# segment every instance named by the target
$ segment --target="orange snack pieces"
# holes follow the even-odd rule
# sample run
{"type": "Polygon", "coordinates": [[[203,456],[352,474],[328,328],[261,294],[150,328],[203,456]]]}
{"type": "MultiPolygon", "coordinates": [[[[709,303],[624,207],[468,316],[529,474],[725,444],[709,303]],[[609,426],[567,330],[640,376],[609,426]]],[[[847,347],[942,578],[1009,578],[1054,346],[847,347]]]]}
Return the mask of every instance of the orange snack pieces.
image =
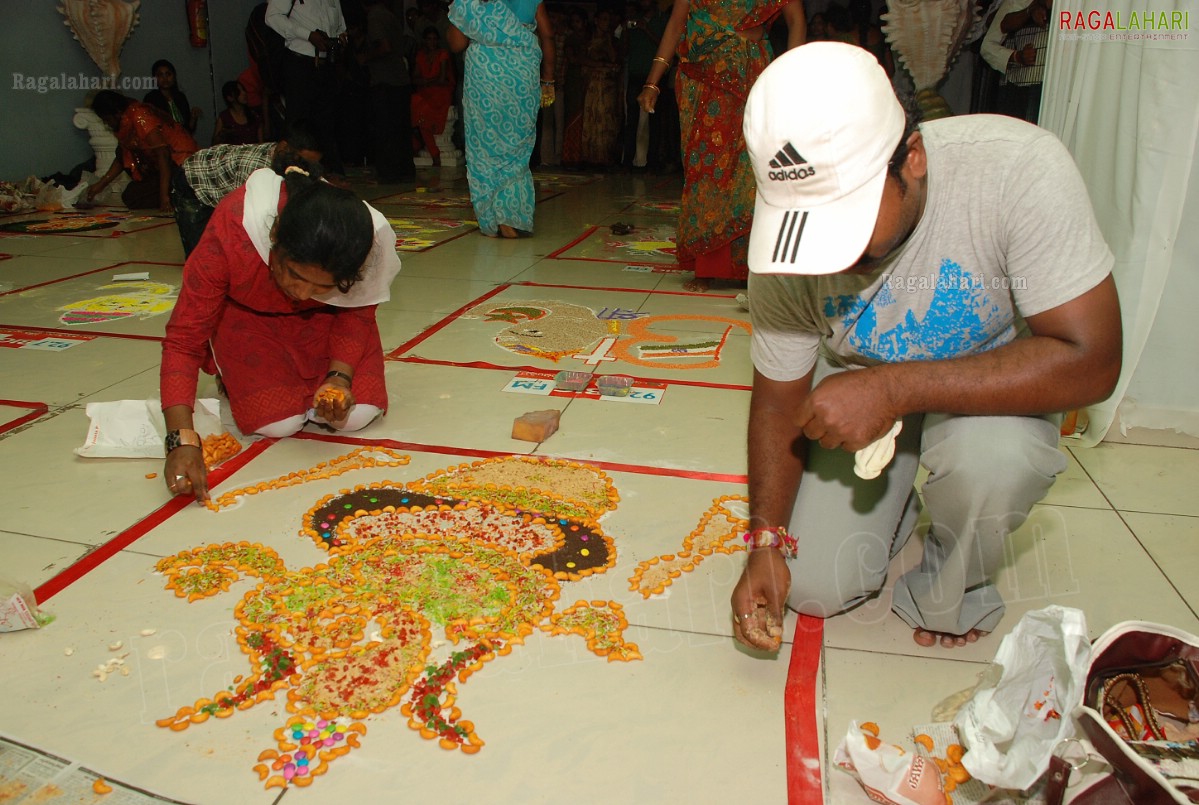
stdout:
{"type": "Polygon", "coordinates": [[[234,504],[239,496],[288,487],[318,479],[327,479],[357,469],[385,466],[401,466],[409,463],[409,457],[389,448],[375,447],[360,447],[327,462],[321,462],[313,467],[304,470],[293,472],[270,481],[224,493],[219,498],[204,502],[207,508],[213,511],[234,504]]]}
{"type": "Polygon", "coordinates": [[[205,466],[210,469],[241,451],[243,445],[227,431],[220,434],[211,435],[203,439],[202,449],[205,466]]]}
{"type": "Polygon", "coordinates": [[[696,528],[683,539],[683,549],[675,553],[649,558],[638,565],[630,579],[630,590],[640,592],[644,598],[663,593],[681,574],[690,572],[706,558],[718,553],[731,554],[746,549],[740,537],[749,526],[749,521],[734,514],[729,506],[748,502],[748,497],[728,495],[715,499],[712,506],[703,514],[696,528]]]}
{"type": "Polygon", "coordinates": [[[114,790],[103,778],[97,778],[93,783],[92,787],[95,794],[104,795],[110,793],[114,790]]]}
{"type": "Polygon", "coordinates": [[[328,403],[332,405],[343,404],[346,400],[345,392],[342,388],[334,386],[325,386],[317,393],[315,401],[318,406],[322,403],[328,403]]]}
{"type": "Polygon", "coordinates": [[[153,479],[157,477],[157,473],[156,472],[153,472],[145,474],[145,478],[148,479],[153,479]]]}

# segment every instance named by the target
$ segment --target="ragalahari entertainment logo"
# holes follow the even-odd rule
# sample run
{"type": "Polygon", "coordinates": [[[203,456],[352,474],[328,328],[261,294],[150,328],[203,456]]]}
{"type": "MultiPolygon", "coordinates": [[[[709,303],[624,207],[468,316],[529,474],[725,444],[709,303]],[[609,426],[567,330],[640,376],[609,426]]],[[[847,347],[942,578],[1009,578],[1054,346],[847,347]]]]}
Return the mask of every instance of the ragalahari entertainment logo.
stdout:
{"type": "Polygon", "coordinates": [[[1065,40],[1123,41],[1134,40],[1186,40],[1190,35],[1190,12],[1177,10],[1163,11],[1150,10],[1130,11],[1089,10],[1085,11],[1061,11],[1058,15],[1059,38],[1065,40]]]}

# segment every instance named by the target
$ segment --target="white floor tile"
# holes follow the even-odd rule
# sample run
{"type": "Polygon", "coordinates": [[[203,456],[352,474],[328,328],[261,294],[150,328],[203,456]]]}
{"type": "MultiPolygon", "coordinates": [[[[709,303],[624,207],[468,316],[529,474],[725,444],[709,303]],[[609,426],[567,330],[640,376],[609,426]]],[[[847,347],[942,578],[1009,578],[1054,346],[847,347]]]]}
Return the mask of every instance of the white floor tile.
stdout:
{"type": "Polygon", "coordinates": [[[1193,494],[1194,479],[1199,472],[1199,451],[1174,448],[1104,443],[1091,449],[1076,448],[1071,450],[1084,469],[1117,510],[1199,515],[1199,499],[1193,494]]]}

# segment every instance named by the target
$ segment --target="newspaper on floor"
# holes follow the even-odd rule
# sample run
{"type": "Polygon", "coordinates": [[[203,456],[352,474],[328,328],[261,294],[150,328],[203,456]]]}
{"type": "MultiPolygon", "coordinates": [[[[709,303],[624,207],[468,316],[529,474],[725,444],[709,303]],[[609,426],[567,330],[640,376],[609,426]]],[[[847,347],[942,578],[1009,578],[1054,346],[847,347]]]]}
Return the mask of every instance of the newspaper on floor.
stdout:
{"type": "Polygon", "coordinates": [[[74,762],[0,737],[0,801],[10,805],[32,804],[47,805],[98,801],[98,792],[109,789],[101,798],[105,805],[148,805],[152,803],[174,803],[186,805],[180,801],[160,796],[104,777],[98,772],[74,762]]]}

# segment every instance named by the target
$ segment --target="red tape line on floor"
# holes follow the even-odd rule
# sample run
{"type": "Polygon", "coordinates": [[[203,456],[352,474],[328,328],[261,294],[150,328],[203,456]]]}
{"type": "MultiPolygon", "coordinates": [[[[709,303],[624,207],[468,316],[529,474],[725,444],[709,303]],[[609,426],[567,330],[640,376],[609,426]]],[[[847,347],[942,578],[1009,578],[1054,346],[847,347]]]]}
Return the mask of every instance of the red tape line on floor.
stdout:
{"type": "Polygon", "coordinates": [[[0,297],[15,294],[22,293],[29,290],[59,283],[101,272],[111,270],[111,267],[104,267],[56,279],[46,281],[30,285],[21,286],[8,291],[0,292],[0,297]]]}
{"type": "Polygon", "coordinates": [[[547,255],[547,259],[554,259],[580,243],[597,230],[599,226],[592,226],[587,229],[578,237],[559,249],[547,255]]]}
{"type": "Polygon", "coordinates": [[[18,287],[8,291],[0,292],[0,297],[8,295],[21,293],[33,289],[63,282],[97,273],[108,271],[128,265],[155,265],[181,267],[182,264],[151,261],[124,261],[115,264],[44,282],[18,287]]]}
{"type": "Polygon", "coordinates": [[[567,461],[574,461],[611,472],[617,472],[741,484],[748,482],[746,476],[737,474],[704,472],[638,465],[603,462],[537,454],[524,454],[489,450],[422,444],[383,439],[370,439],[346,436],[315,433],[301,431],[293,435],[293,438],[359,446],[371,446],[428,453],[486,458],[515,455],[528,455],[535,458],[557,458],[567,461]]]}
{"type": "Polygon", "coordinates": [[[734,299],[736,295],[706,293],[702,292],[662,290],[653,289],[619,288],[596,286],[586,286],[540,283],[528,281],[522,281],[512,284],[518,286],[578,290],[589,290],[607,292],[637,293],[651,295],[679,295],[699,297],[710,299],[734,299]]]}
{"type": "Polygon", "coordinates": [[[44,403],[9,400],[0,400],[0,405],[30,409],[30,413],[21,416],[14,420],[0,426],[0,434],[10,431],[28,422],[38,418],[48,412],[48,405],[44,403]]]}
{"type": "MultiPolygon", "coordinates": [[[[191,496],[176,496],[142,520],[96,548],[76,562],[38,587],[34,591],[36,600],[40,605],[81,578],[107,560],[142,537],[193,502],[191,496]]],[[[276,440],[264,439],[250,445],[209,473],[209,486],[216,486],[270,446],[276,440]]]]}
{"type": "Polygon", "coordinates": [[[800,614],[796,627],[786,682],[784,708],[788,796],[788,805],[823,805],[823,796],[816,697],[817,681],[823,644],[823,619],[800,614]]]}
{"type": "Polygon", "coordinates": [[[83,335],[98,338],[111,338],[163,342],[164,336],[157,336],[97,331],[61,328],[6,324],[0,323],[0,329],[16,330],[24,332],[31,332],[68,335],[83,335]]]}
{"type": "MultiPolygon", "coordinates": [[[[175,497],[134,525],[98,547],[70,566],[35,589],[36,601],[43,603],[75,582],[192,503],[191,497],[175,497]]],[[[373,446],[429,453],[485,458],[518,454],[495,451],[342,436],[300,432],[290,438],[358,446],[373,446]]],[[[742,484],[748,480],[743,475],[702,472],[602,462],[581,462],[607,471],[742,484]]],[[[210,486],[217,486],[278,440],[264,439],[252,444],[222,464],[210,474],[210,486]]]]}
{"type": "Polygon", "coordinates": [[[386,359],[393,360],[403,352],[422,342],[446,327],[471,308],[502,292],[511,286],[505,284],[497,287],[454,311],[438,322],[403,344],[385,354],[386,359]]]}
{"type": "MultiPolygon", "coordinates": [[[[524,372],[534,372],[552,374],[555,370],[532,366],[508,366],[483,361],[461,362],[424,358],[420,356],[407,356],[398,358],[388,358],[395,362],[409,363],[457,368],[469,368],[502,371],[515,373],[524,372]]],[[[713,389],[751,391],[751,386],[740,384],[730,384],[636,376],[636,380],[667,385],[688,386],[713,389]]]]}

